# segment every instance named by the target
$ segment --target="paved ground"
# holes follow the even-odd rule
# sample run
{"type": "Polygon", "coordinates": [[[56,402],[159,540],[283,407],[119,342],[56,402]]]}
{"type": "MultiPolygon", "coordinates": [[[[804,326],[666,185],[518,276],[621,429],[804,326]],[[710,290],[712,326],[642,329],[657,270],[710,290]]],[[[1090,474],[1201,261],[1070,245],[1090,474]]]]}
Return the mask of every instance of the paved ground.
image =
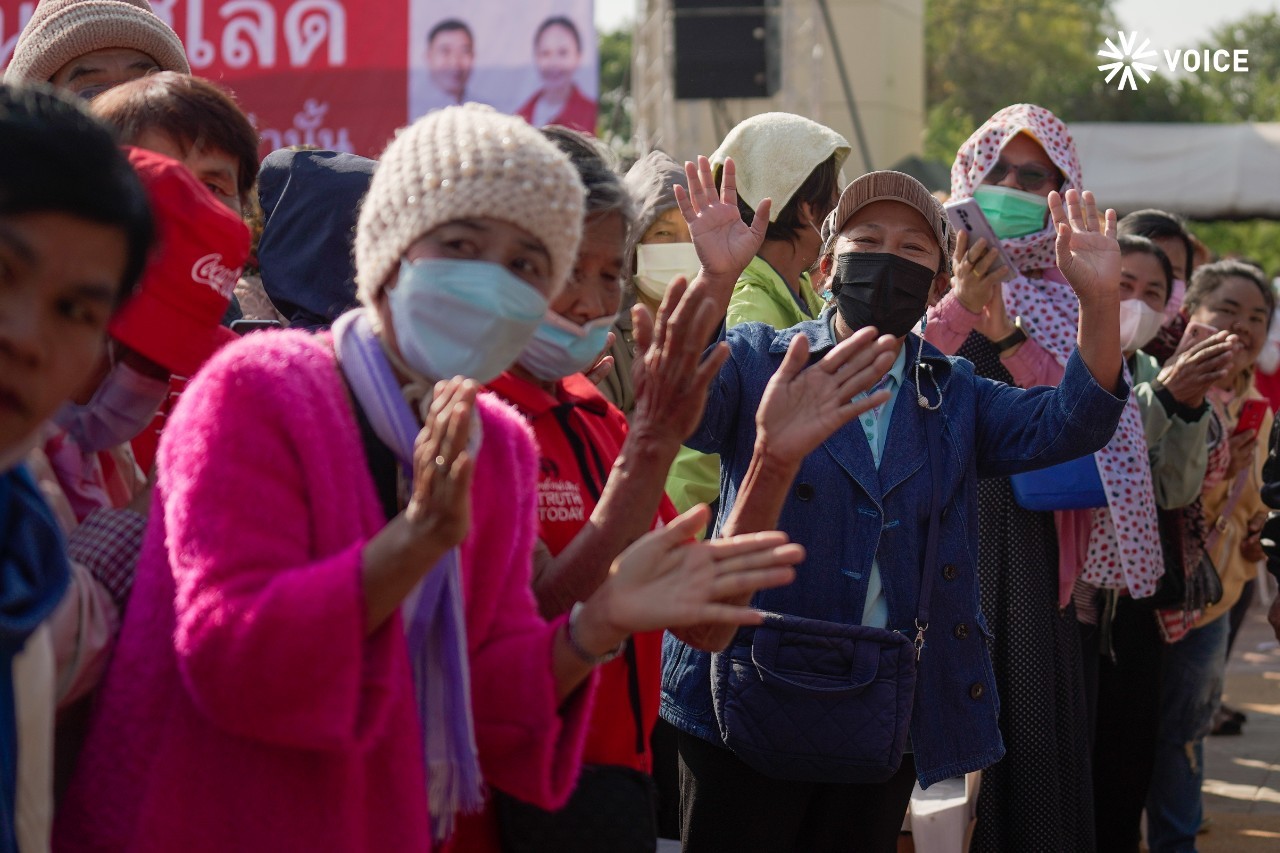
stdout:
{"type": "Polygon", "coordinates": [[[1212,820],[1209,831],[1200,836],[1199,853],[1247,853],[1280,850],[1280,650],[1261,606],[1256,604],[1238,638],[1226,678],[1225,701],[1249,715],[1242,736],[1209,737],[1206,743],[1205,809],[1212,820]]]}

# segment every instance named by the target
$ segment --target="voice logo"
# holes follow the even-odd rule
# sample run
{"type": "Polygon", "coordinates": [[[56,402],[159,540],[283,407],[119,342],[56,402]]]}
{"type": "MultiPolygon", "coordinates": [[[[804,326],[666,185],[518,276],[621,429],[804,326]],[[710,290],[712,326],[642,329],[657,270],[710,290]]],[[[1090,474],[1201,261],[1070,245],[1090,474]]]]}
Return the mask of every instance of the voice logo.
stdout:
{"type": "Polygon", "coordinates": [[[1149,39],[1141,39],[1137,32],[1118,32],[1119,47],[1111,38],[1106,38],[1104,47],[1096,55],[1114,61],[1098,66],[1098,70],[1106,72],[1105,83],[1109,84],[1119,75],[1117,90],[1137,90],[1137,77],[1145,83],[1150,83],[1152,72],[1159,70],[1159,65],[1144,61],[1159,57],[1170,74],[1182,71],[1191,74],[1206,72],[1231,73],[1248,73],[1248,49],[1179,49],[1158,51],[1152,48],[1149,39]]]}

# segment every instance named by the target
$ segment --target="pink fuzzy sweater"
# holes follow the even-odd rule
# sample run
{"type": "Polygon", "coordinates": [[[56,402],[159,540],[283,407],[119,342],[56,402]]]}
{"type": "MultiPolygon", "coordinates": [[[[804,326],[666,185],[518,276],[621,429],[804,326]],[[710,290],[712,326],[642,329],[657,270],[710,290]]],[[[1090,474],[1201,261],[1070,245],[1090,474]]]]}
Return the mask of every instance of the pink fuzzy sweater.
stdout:
{"type": "MultiPolygon", "coordinates": [[[[124,626],[70,790],[57,817],[54,849],[121,851],[421,851],[431,849],[421,742],[402,623],[398,614],[366,639],[360,569],[360,549],[385,525],[347,392],[327,340],[291,331],[250,336],[216,356],[189,387],[164,431],[153,514],[124,626]]],[[[477,739],[486,782],[551,809],[563,804],[577,779],[593,683],[558,708],[551,665],[555,629],[539,618],[529,582],[535,524],[536,453],[527,428],[514,410],[487,396],[478,406],[485,433],[474,476],[472,529],[461,552],[477,739]]]]}

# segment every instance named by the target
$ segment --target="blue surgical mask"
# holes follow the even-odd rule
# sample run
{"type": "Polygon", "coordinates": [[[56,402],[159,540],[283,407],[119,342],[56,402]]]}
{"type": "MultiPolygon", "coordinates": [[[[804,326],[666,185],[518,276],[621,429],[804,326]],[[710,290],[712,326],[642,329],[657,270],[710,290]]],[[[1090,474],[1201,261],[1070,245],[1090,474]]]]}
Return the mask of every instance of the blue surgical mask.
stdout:
{"type": "Polygon", "coordinates": [[[615,321],[613,316],[602,317],[579,325],[549,310],[518,360],[519,364],[541,381],[555,381],[586,370],[599,358],[607,343],[608,334],[615,321]]]}
{"type": "Polygon", "coordinates": [[[400,354],[411,368],[433,381],[463,376],[484,384],[494,379],[515,361],[542,320],[549,303],[537,290],[500,265],[481,261],[431,258],[410,262],[402,261],[396,286],[387,291],[388,307],[400,354]]]}
{"type": "Polygon", "coordinates": [[[150,423],[169,392],[169,380],[148,377],[123,362],[115,362],[88,402],[83,405],[68,402],[54,416],[53,421],[69,434],[83,452],[93,453],[121,445],[140,435],[150,423]]]}

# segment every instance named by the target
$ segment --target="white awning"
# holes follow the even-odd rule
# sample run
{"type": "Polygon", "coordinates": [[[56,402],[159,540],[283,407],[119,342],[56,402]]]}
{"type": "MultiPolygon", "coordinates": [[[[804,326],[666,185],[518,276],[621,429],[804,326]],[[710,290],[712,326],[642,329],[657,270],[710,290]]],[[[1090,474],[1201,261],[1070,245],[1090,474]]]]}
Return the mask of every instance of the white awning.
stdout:
{"type": "Polygon", "coordinates": [[[1141,208],[1157,208],[1199,219],[1280,218],[1280,123],[1228,124],[1124,123],[1074,123],[1070,127],[1081,161],[1086,187],[1097,195],[1100,206],[1115,208],[1121,215],[1141,208]]]}

